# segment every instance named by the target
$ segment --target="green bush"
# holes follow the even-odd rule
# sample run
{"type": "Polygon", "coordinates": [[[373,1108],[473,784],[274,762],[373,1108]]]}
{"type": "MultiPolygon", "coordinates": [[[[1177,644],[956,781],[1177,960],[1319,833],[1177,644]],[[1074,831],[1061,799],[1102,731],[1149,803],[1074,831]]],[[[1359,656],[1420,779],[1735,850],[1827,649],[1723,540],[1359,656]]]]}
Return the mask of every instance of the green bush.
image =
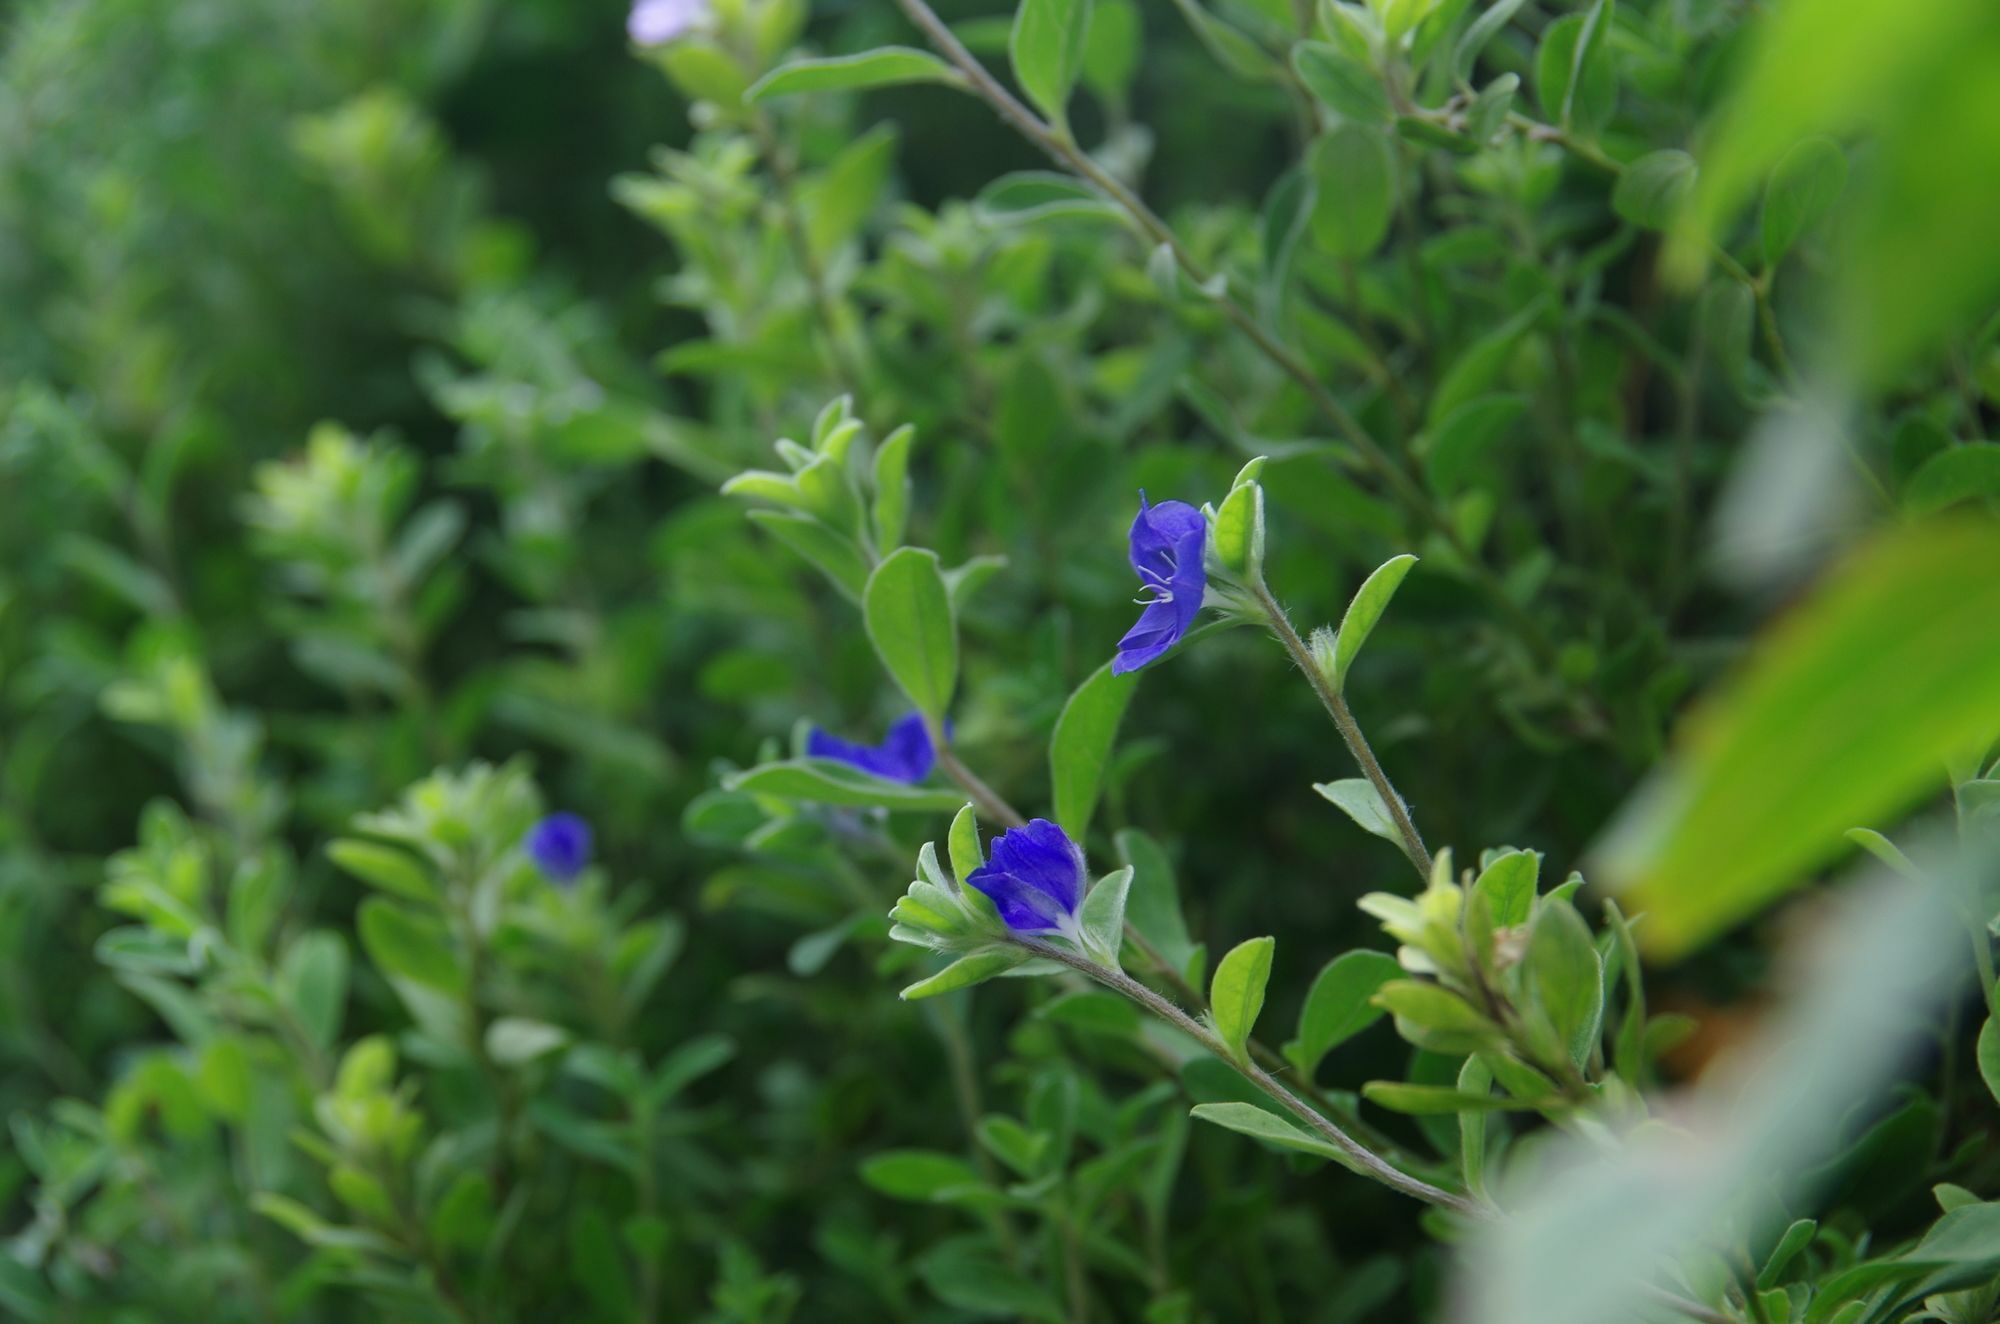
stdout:
{"type": "Polygon", "coordinates": [[[2000,1084],[1992,840],[2000,721],[2000,452],[1986,438],[2000,403],[2000,23],[1987,5],[1609,0],[1020,0],[1019,6],[644,0],[629,14],[557,2],[24,1],[0,13],[0,811],[0,1314],[27,1320],[941,1320],[1994,1321],[2000,1307],[2000,1172],[1986,1145],[2000,1084]]]}

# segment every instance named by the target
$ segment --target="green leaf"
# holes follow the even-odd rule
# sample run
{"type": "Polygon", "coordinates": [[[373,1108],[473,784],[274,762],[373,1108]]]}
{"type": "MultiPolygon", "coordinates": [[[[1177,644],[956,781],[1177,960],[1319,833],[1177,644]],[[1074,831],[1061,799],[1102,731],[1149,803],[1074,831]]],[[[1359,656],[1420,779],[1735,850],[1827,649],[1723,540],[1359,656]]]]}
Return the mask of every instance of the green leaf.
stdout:
{"type": "Polygon", "coordinates": [[[1375,1003],[1393,1015],[1399,1035],[1419,1047],[1443,1054],[1470,1053],[1491,1045],[1496,1031],[1484,1017],[1461,998],[1436,984],[1406,979],[1383,984],[1374,994],[1375,1003]]]}
{"type": "Polygon", "coordinates": [[[955,879],[961,887],[965,886],[970,875],[985,863],[980,843],[975,808],[968,802],[956,814],[950,826],[947,839],[948,855],[955,879]]]}
{"type": "Polygon", "coordinates": [[[374,964],[386,975],[451,993],[463,993],[467,979],[457,960],[450,934],[442,920],[430,915],[420,915],[385,899],[372,897],[362,902],[357,915],[357,925],[362,944],[374,964]]]}
{"type": "Polygon", "coordinates": [[[1594,20],[1608,7],[1604,0],[1599,0],[1588,15],[1573,14],[1551,23],[1544,31],[1536,62],[1537,92],[1547,118],[1592,137],[1609,117],[1616,100],[1615,76],[1602,42],[1603,26],[1594,20]]]}
{"type": "Polygon", "coordinates": [[[1349,778],[1327,783],[1314,784],[1313,789],[1324,798],[1337,806],[1365,831],[1401,846],[1401,837],[1385,804],[1373,784],[1365,778],[1349,778]]]}
{"type": "Polygon", "coordinates": [[[1123,829],[1113,837],[1119,859],[1134,871],[1127,898],[1126,919],[1133,929],[1173,969],[1185,973],[1197,949],[1189,935],[1183,915],[1173,868],[1164,851],[1153,839],[1137,829],[1123,829]]]}
{"type": "Polygon", "coordinates": [[[350,969],[347,945],[339,933],[319,928],[301,936],[287,949],[275,973],[275,987],[309,1037],[321,1050],[333,1048],[344,1016],[350,969]]]}
{"type": "Polygon", "coordinates": [[[1275,939],[1268,936],[1246,940],[1227,953],[1218,964],[1211,984],[1209,1000],[1215,1029],[1233,1054],[1240,1060],[1246,1056],[1246,1045],[1264,1001],[1265,989],[1272,967],[1275,939]]]}
{"type": "Polygon", "coordinates": [[[1537,889],[1540,859],[1535,852],[1516,850],[1501,854],[1485,867],[1473,884],[1473,892],[1485,896],[1491,908],[1490,914],[1496,928],[1512,928],[1527,924],[1532,915],[1537,889]]]}
{"type": "Polygon", "coordinates": [[[488,1026],[485,1038],[487,1055],[495,1062],[504,1066],[521,1065],[562,1049],[570,1042],[569,1032],[559,1026],[533,1019],[517,1017],[499,1017],[488,1026]]]}
{"type": "Polygon", "coordinates": [[[1552,1095],[1535,1101],[1525,1101],[1502,1095],[1484,1094],[1446,1087],[1374,1080],[1363,1085],[1361,1094],[1370,1101],[1393,1111],[1410,1115],[1439,1115],[1531,1110],[1557,1102],[1559,1096],[1552,1095]]]}
{"type": "Polygon", "coordinates": [[[1210,54],[1229,71],[1244,79],[1259,82],[1275,82],[1282,71],[1276,60],[1242,31],[1210,14],[1197,0],[1174,0],[1175,4],[1210,54]]]}
{"type": "Polygon", "coordinates": [[[1255,1104],[1243,1102],[1198,1103],[1190,1112],[1196,1118],[1283,1148],[1314,1154],[1346,1163],[1348,1159],[1340,1150],[1291,1121],[1255,1104]]]}
{"type": "Polygon", "coordinates": [[[1523,962],[1530,1013],[1544,1017],[1559,1043],[1579,1067],[1588,1060],[1600,1034],[1604,998],[1603,969],[1587,925],[1569,904],[1558,902],[1544,904],[1533,919],[1523,962]]]}
{"type": "MultiPolygon", "coordinates": [[[[981,219],[993,224],[1041,224],[1078,222],[1082,227],[1124,226],[1128,221],[1125,213],[1093,188],[1072,177],[1051,171],[1030,170],[1008,173],[988,183],[974,199],[974,209],[981,219]]],[[[1023,367],[1036,362],[1032,359],[1022,359],[1023,367]]]]}
{"type": "Polygon", "coordinates": [[[1030,101],[1060,128],[1067,125],[1067,102],[1082,71],[1085,44],[1092,8],[1090,0],[1020,0],[1009,42],[1009,55],[1017,80],[1030,101]]]}
{"type": "Polygon", "coordinates": [[[1253,482],[1233,487],[1217,513],[1212,533],[1214,554],[1221,565],[1231,573],[1255,583],[1261,576],[1265,545],[1264,497],[1261,485],[1253,482]]]}
{"type": "Polygon", "coordinates": [[[884,559],[869,577],[863,597],[863,613],[868,636],[885,668],[919,710],[935,722],[942,720],[952,701],[958,666],[956,623],[951,599],[935,552],[906,546],[884,559]]]}
{"type": "Polygon", "coordinates": [[[1066,1317],[1055,1299],[1044,1287],[1012,1268],[981,1238],[959,1237],[946,1239],[924,1253],[915,1266],[926,1288],[950,1309],[983,1318],[1004,1317],[1061,1324],[1066,1317]]]}
{"type": "Polygon", "coordinates": [[[1123,937],[1128,894],[1134,871],[1129,865],[1098,880],[1083,899],[1078,912],[1080,928],[1088,944],[1107,959],[1104,963],[1116,968],[1123,937]]]}
{"type": "Polygon", "coordinates": [[[1760,220],[1760,240],[1766,263],[1775,266],[1787,254],[1800,235],[1826,213],[1843,191],[1847,175],[1847,158],[1837,142],[1825,136],[1813,136],[1798,143],[1777,159],[1766,184],[1760,220]]]}
{"type": "Polygon", "coordinates": [[[1308,226],[1316,244],[1333,257],[1353,259],[1371,255],[1387,234],[1394,203],[1394,160],[1388,136],[1382,130],[1344,121],[1322,136],[1312,148],[1308,166],[1316,189],[1308,226]]]}
{"type": "Polygon", "coordinates": [[[1343,618],[1335,639],[1333,673],[1330,679],[1336,690],[1344,690],[1345,679],[1349,669],[1405,577],[1417,560],[1414,555],[1404,554],[1392,558],[1376,569],[1356,592],[1343,618]]]}
{"type": "Polygon", "coordinates": [[[1619,178],[1612,195],[1613,210],[1621,217],[1634,225],[1653,230],[1667,230],[1676,222],[1695,184],[1697,169],[1695,159],[1687,152],[1676,149],[1662,149],[1647,154],[1629,164],[1619,178]]]}
{"type": "Polygon", "coordinates": [[[1403,976],[1397,960],[1383,953],[1358,949],[1338,956],[1322,969],[1308,992],[1300,1014],[1297,1037],[1285,1044],[1282,1053],[1304,1078],[1311,1080],[1327,1053],[1378,1020],[1384,1011],[1371,1001],[1382,985],[1403,976]]]}
{"type": "Polygon", "coordinates": [[[945,1201],[966,1190],[986,1187],[985,1181],[969,1163],[954,1156],[933,1151],[912,1149],[886,1152],[869,1157],[860,1166],[861,1179],[872,1189],[897,1199],[922,1202],[945,1201]]]}
{"type": "Polygon", "coordinates": [[[904,988],[899,995],[903,1000],[912,1001],[969,987],[1006,972],[1027,959],[1027,952],[1009,948],[974,953],[960,958],[936,974],[904,988]]]}
{"type": "Polygon", "coordinates": [[[2000,498],[2000,443],[1978,442],[1942,450],[1925,461],[1901,488],[1901,504],[1907,513],[1918,516],[1931,514],[1962,501],[2000,498]]]}
{"type": "Polygon", "coordinates": [[[1496,0],[1466,30],[1454,49],[1452,60],[1454,75],[1460,82],[1469,80],[1480,52],[1507,24],[1525,4],[1525,0],[1496,0]]]}
{"type": "Polygon", "coordinates": [[[1083,841],[1100,797],[1120,724],[1141,676],[1139,672],[1115,673],[1109,661],[1092,673],[1069,698],[1058,717],[1050,742],[1051,797],[1056,821],[1074,840],[1083,841]]]}
{"type": "Polygon", "coordinates": [[[1797,1255],[1811,1243],[1818,1227],[1817,1221],[1812,1219],[1799,1219],[1790,1224],[1766,1259],[1756,1278],[1756,1287],[1766,1290],[1777,1286],[1786,1269],[1797,1255]]]}
{"type": "Polygon", "coordinates": [[[905,531],[911,491],[908,473],[909,457],[915,436],[914,426],[906,424],[892,432],[877,449],[873,464],[874,496],[872,518],[879,553],[886,556],[900,545],[905,531]]]}
{"type": "Polygon", "coordinates": [[[1684,724],[1676,754],[1647,790],[1628,804],[1598,848],[1599,873],[1636,896],[1629,909],[1647,912],[1640,945],[1662,958],[1686,953],[1796,884],[1846,849],[1845,830],[1855,823],[1888,821],[1925,791],[1941,787],[1945,765],[2000,732],[2000,574],[2000,529],[1972,523],[1907,528],[1883,535],[1851,556],[1759,642],[1738,674],[1684,724]]]}
{"type": "Polygon", "coordinates": [[[752,510],[747,517],[823,573],[843,595],[859,603],[869,576],[867,567],[853,542],[813,516],[766,510],[752,510]]]}
{"type": "Polygon", "coordinates": [[[1314,96],[1347,120],[1364,125],[1385,125],[1391,117],[1391,106],[1382,81],[1367,65],[1330,44],[1319,42],[1302,42],[1293,48],[1292,63],[1300,79],[1314,96]]]}
{"type": "Polygon", "coordinates": [[[810,92],[845,91],[913,83],[941,83],[958,86],[964,81],[948,64],[926,51],[890,45],[853,55],[799,60],[774,69],[750,87],[745,95],[748,101],[759,102],[810,92]]]}
{"type": "Polygon", "coordinates": [[[415,856],[397,847],[353,838],[341,838],[328,843],[327,854],[333,863],[362,881],[389,893],[431,905],[438,904],[439,895],[426,865],[415,856]]]}
{"type": "Polygon", "coordinates": [[[1976,1054],[1978,1067],[1982,1078],[1996,1101],[2000,1103],[2000,1026],[1989,1016],[1982,1024],[1977,1040],[1976,1054]]]}
{"type": "Polygon", "coordinates": [[[878,778],[831,760],[799,759],[764,764],[723,778],[723,790],[775,796],[784,799],[852,807],[877,807],[905,811],[950,812],[962,806],[962,791],[948,788],[927,788],[878,778]]]}

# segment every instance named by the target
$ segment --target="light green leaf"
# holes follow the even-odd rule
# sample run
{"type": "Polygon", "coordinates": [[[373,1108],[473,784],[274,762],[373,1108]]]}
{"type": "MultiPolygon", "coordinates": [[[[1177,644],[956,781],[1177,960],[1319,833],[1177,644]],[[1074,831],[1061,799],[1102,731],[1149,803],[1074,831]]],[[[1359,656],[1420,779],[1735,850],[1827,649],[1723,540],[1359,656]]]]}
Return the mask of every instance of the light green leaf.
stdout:
{"type": "Polygon", "coordinates": [[[863,597],[863,613],[868,636],[884,666],[915,706],[933,721],[942,721],[953,697],[958,667],[956,621],[949,593],[935,552],[906,546],[884,559],[869,577],[863,597]]]}
{"type": "MultiPolygon", "coordinates": [[[[1033,170],[1008,173],[987,184],[973,201],[974,210],[983,220],[998,225],[1043,224],[1062,222],[1080,222],[1087,226],[1124,226],[1127,220],[1125,213],[1093,188],[1072,177],[1057,172],[1033,170]]],[[[1023,367],[1036,363],[1034,359],[1022,359],[1023,367]]]]}
{"type": "Polygon", "coordinates": [[[340,934],[330,929],[316,929],[301,935],[286,951],[276,972],[275,983],[279,993],[315,1045],[329,1050],[337,1040],[344,1015],[351,966],[347,946],[340,934]]]}
{"type": "Polygon", "coordinates": [[[1557,1102],[1558,1095],[1531,1101],[1523,1101],[1505,1095],[1485,1094],[1445,1087],[1373,1080],[1362,1086],[1363,1097],[1387,1109],[1411,1115],[1477,1114],[1498,1111],[1531,1110],[1557,1102]]]}
{"type": "Polygon", "coordinates": [[[1647,911],[1640,945],[1663,958],[1686,953],[1790,888],[1845,850],[1844,831],[1854,823],[1888,821],[1926,790],[1942,787],[1944,765],[2000,732],[2000,622],[2000,529],[1969,523],[1907,528],[1883,535],[1851,556],[1759,642],[1738,674],[1684,724],[1675,757],[1620,815],[1597,850],[1602,875],[1636,894],[1630,909],[1647,911]]]}
{"type": "Polygon", "coordinates": [[[1491,907],[1491,918],[1496,928],[1512,928],[1528,923],[1532,914],[1538,885],[1539,857],[1535,852],[1517,850],[1504,853],[1491,861],[1474,882],[1473,891],[1486,897],[1491,907]]]}
{"type": "Polygon", "coordinates": [[[972,954],[957,959],[940,972],[903,989],[899,996],[905,1000],[916,1000],[969,987],[1011,970],[1027,959],[1027,952],[1009,948],[1002,948],[972,954]]]}
{"type": "Polygon", "coordinates": [[[1104,962],[1117,969],[1119,952],[1122,944],[1128,891],[1135,871],[1128,865],[1100,879],[1092,886],[1079,907],[1078,918],[1083,935],[1096,954],[1109,959],[1104,962]]]}
{"type": "Polygon", "coordinates": [[[975,808],[968,802],[956,814],[950,826],[947,839],[948,855],[955,879],[963,887],[972,873],[984,864],[984,858],[980,843],[975,808]]]}
{"type": "Polygon", "coordinates": [[[879,553],[886,556],[900,545],[905,531],[911,491],[908,469],[910,452],[914,442],[915,428],[906,424],[890,434],[877,449],[873,464],[873,483],[874,493],[872,520],[879,553]]]}
{"type": "Polygon", "coordinates": [[[1647,154],[1628,164],[1613,190],[1612,203],[1615,212],[1630,223],[1647,229],[1664,230],[1674,224],[1695,184],[1697,169],[1695,159],[1686,152],[1676,149],[1662,149],[1647,154]]]}
{"type": "Polygon", "coordinates": [[[2000,1026],[1989,1016],[1982,1024],[1977,1040],[1976,1054],[1978,1067],[1982,1078],[1996,1101],[2000,1101],[2000,1026]]]}
{"type": "Polygon", "coordinates": [[[1293,48],[1292,63],[1300,79],[1314,96],[1345,119],[1363,125],[1384,125],[1391,119],[1391,107],[1382,80],[1363,62],[1330,44],[1321,42],[1302,42],[1293,48]]]}
{"type": "Polygon", "coordinates": [[[1359,826],[1372,834],[1400,845],[1401,837],[1378,791],[1366,778],[1349,778],[1326,783],[1314,784],[1313,789],[1344,812],[1359,826]]]}
{"type": "Polygon", "coordinates": [[[1334,257],[1351,259],[1370,256],[1386,236],[1394,204],[1394,160],[1388,136],[1380,129],[1344,121],[1322,136],[1312,148],[1308,166],[1316,189],[1308,225],[1317,246],[1334,257]]]}
{"type": "Polygon", "coordinates": [[[832,760],[800,759],[764,764],[723,778],[723,789],[807,802],[857,807],[872,807],[921,812],[950,812],[962,805],[962,792],[955,789],[921,787],[874,777],[832,760]]]}
{"type": "Polygon", "coordinates": [[[868,570],[859,552],[850,540],[812,516],[767,510],[748,511],[749,518],[823,573],[843,595],[856,602],[860,602],[868,577],[868,570]]]}
{"type": "Polygon", "coordinates": [[[1444,1054],[1470,1053],[1491,1045],[1496,1030],[1484,1017],[1461,998],[1435,983],[1404,979],[1383,984],[1374,994],[1375,1003],[1393,1015],[1398,1033],[1414,1045],[1444,1054]]]}
{"type": "Polygon", "coordinates": [[[1233,487],[1217,513],[1212,534],[1215,557],[1227,571],[1255,583],[1261,577],[1265,546],[1264,496],[1261,485],[1251,482],[1233,487]]]}
{"type": "Polygon", "coordinates": [[[1067,125],[1067,102],[1082,71],[1085,42],[1092,10],[1090,0],[1019,0],[1008,48],[1015,76],[1029,100],[1060,128],[1067,125]]]}
{"type": "Polygon", "coordinates": [[[1227,953],[1218,964],[1211,984],[1209,1001],[1215,1029],[1233,1054],[1240,1060],[1246,1056],[1246,1045],[1263,1004],[1266,986],[1272,967],[1275,939],[1268,936],[1246,940],[1227,953]]]}
{"type": "Polygon", "coordinates": [[[1109,661],[1092,673],[1069,698],[1058,718],[1050,742],[1051,798],[1057,823],[1075,840],[1084,839],[1103,789],[1103,781],[1115,744],[1118,728],[1141,676],[1138,672],[1115,674],[1109,661]]]}
{"type": "Polygon", "coordinates": [[[869,1187],[897,1199],[926,1202],[947,1200],[967,1190],[986,1187],[985,1181],[969,1163],[955,1156],[928,1150],[896,1150],[875,1155],[861,1163],[860,1176],[869,1187]]]}
{"type": "Polygon", "coordinates": [[[1343,618],[1335,640],[1332,684],[1336,690],[1344,690],[1344,682],[1349,669],[1405,577],[1417,560],[1414,555],[1403,554],[1392,558],[1376,569],[1356,592],[1343,618]]]}
{"type": "Polygon", "coordinates": [[[1285,1044],[1282,1051],[1287,1060],[1309,1081],[1327,1053],[1378,1020],[1385,1013],[1371,999],[1383,984],[1402,977],[1402,969],[1394,958],[1379,952],[1360,950],[1347,952],[1329,962],[1315,978],[1301,1011],[1297,1037],[1285,1044]]]}
{"type": "Polygon", "coordinates": [[[449,992],[463,992],[467,980],[457,961],[450,933],[441,920],[429,915],[420,915],[383,898],[370,897],[361,904],[356,921],[362,944],[372,961],[384,974],[449,992]]]}
{"type": "Polygon", "coordinates": [[[1346,1156],[1332,1145],[1296,1124],[1256,1104],[1244,1102],[1201,1103],[1190,1110],[1193,1117],[1280,1147],[1318,1155],[1346,1163],[1346,1156]]]}
{"type": "Polygon", "coordinates": [[[494,1061],[504,1066],[521,1065],[559,1050],[570,1042],[570,1034],[562,1027],[533,1019],[516,1017],[501,1017],[493,1021],[487,1028],[485,1043],[487,1054],[494,1061]]]}
{"type": "Polygon", "coordinates": [[[948,64],[926,51],[891,45],[852,55],[798,60],[773,70],[747,89],[746,99],[755,103],[808,92],[847,91],[901,84],[930,82],[962,86],[963,80],[948,64]]]}
{"type": "Polygon", "coordinates": [[[1558,1042],[1579,1067],[1588,1060],[1601,1031],[1604,995],[1602,966],[1587,925],[1569,904],[1553,901],[1540,907],[1532,922],[1523,963],[1530,1014],[1543,1017],[1558,1042]]]}
{"type": "Polygon", "coordinates": [[[439,896],[426,865],[415,856],[397,847],[353,838],[341,838],[328,843],[327,854],[334,864],[362,881],[391,894],[432,905],[438,904],[439,896]]]}
{"type": "Polygon", "coordinates": [[[1962,501],[2000,498],[2000,443],[1978,442],[1942,450],[1925,461],[1902,487],[1901,500],[1904,510],[1913,515],[1931,514],[1962,501]]]}

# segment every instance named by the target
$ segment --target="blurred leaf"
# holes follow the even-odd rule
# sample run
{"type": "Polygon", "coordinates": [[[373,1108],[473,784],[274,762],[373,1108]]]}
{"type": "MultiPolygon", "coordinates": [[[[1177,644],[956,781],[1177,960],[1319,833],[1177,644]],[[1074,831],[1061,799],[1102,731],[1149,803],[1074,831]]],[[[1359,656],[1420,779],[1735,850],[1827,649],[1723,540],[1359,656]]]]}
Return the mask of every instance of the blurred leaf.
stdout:
{"type": "Polygon", "coordinates": [[[1934,454],[1916,470],[1902,487],[1901,498],[1904,510],[1911,515],[1929,515],[1962,501],[2000,498],[2000,443],[1980,442],[1950,448],[1934,454]]]}
{"type": "Polygon", "coordinates": [[[1302,42],[1293,48],[1292,61],[1299,78],[1314,96],[1345,119],[1363,125],[1384,125],[1390,120],[1391,108],[1382,80],[1363,63],[1329,44],[1320,42],[1302,42]]]}
{"type": "Polygon", "coordinates": [[[961,85],[964,80],[943,61],[928,52],[907,47],[887,46],[852,55],[794,61],[769,72],[748,89],[744,99],[755,103],[809,92],[848,91],[892,85],[927,82],[961,85]]]}
{"type": "Polygon", "coordinates": [[[1599,847],[1604,871],[1615,885],[1630,888],[1648,919],[1639,931],[1642,946],[1665,958],[1684,954],[1786,890],[1842,851],[1844,830],[1856,823],[1888,821],[1928,787],[1941,786],[1946,761],[1986,744],[2000,727],[2000,670],[1990,664],[2000,646],[2000,577],[1990,572],[2000,554],[2000,531],[1978,524],[1946,524],[1887,533],[1854,553],[1765,637],[1736,676],[1684,725],[1676,756],[1620,815],[1599,847]]]}
{"type": "Polygon", "coordinates": [[[465,976],[457,961],[449,931],[440,920],[428,915],[421,915],[382,898],[371,897],[363,901],[356,916],[361,941],[372,962],[387,975],[451,993],[463,992],[466,986],[465,976]]]}
{"type": "Polygon", "coordinates": [[[1837,142],[1825,137],[1812,137],[1801,141],[1777,159],[1766,184],[1760,220],[1760,239],[1766,264],[1774,266],[1787,254],[1800,235],[1828,211],[1841,193],[1847,177],[1847,158],[1837,142]]]}
{"type": "Polygon", "coordinates": [[[1622,218],[1643,228],[1665,231],[1675,222],[1694,186],[1697,172],[1694,157],[1679,149],[1664,149],[1649,153],[1626,166],[1613,192],[1612,203],[1614,211],[1622,218]]]}
{"type": "Polygon", "coordinates": [[[1308,166],[1316,188],[1309,224],[1316,245],[1332,256],[1351,259],[1370,256],[1386,237],[1394,203],[1395,165],[1388,138],[1380,129],[1343,121],[1314,143],[1308,166]]]}
{"type": "Polygon", "coordinates": [[[1059,127],[1067,126],[1067,103],[1083,68],[1086,35],[1091,22],[1092,0],[1019,0],[1008,48],[1015,77],[1031,102],[1059,127]]]}
{"type": "Polygon", "coordinates": [[[801,759],[764,764],[724,778],[723,787],[728,791],[768,795],[814,803],[940,813],[956,810],[962,803],[962,791],[949,788],[926,788],[875,777],[831,760],[801,759]]]}
{"type": "MultiPolygon", "coordinates": [[[[1123,829],[1116,834],[1115,843],[1120,860],[1134,871],[1128,894],[1126,922],[1174,969],[1186,975],[1197,948],[1190,938],[1182,912],[1177,884],[1171,863],[1158,843],[1137,829],[1123,829]]],[[[1198,976],[1190,980],[1199,986],[1198,976]]]]}

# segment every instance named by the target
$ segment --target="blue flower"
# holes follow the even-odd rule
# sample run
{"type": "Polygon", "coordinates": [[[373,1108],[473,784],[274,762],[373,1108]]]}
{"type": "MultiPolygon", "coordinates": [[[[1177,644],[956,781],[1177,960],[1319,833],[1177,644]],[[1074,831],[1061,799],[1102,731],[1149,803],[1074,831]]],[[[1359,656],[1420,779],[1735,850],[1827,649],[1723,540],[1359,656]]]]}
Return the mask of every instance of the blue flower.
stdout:
{"type": "Polygon", "coordinates": [[[922,715],[911,713],[892,724],[883,742],[875,747],[844,740],[816,727],[810,732],[806,744],[808,757],[832,759],[885,779],[906,783],[915,783],[927,777],[935,764],[935,752],[922,715]]]}
{"type": "Polygon", "coordinates": [[[1185,636],[1201,609],[1206,589],[1204,558],[1207,523],[1201,512],[1189,504],[1171,500],[1149,507],[1142,491],[1140,508],[1129,532],[1130,561],[1141,582],[1144,608],[1136,625],[1120,640],[1112,671],[1122,674],[1137,670],[1161,657],[1185,636]]]}
{"type": "Polygon", "coordinates": [[[531,828],[525,840],[526,852],[542,872],[554,882],[565,884],[574,880],[589,862],[592,851],[593,837],[592,829],[584,819],[573,813],[561,812],[544,817],[531,828]]]}
{"type": "Polygon", "coordinates": [[[1084,891],[1084,859],[1080,848],[1053,822],[1037,818],[992,840],[989,860],[966,877],[966,884],[991,898],[1004,924],[1018,934],[1060,933],[1074,937],[1077,931],[1076,911],[1084,891]]]}

